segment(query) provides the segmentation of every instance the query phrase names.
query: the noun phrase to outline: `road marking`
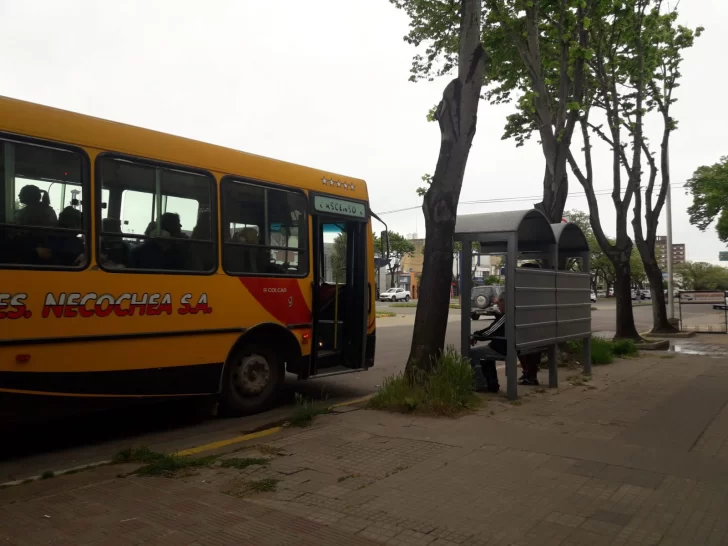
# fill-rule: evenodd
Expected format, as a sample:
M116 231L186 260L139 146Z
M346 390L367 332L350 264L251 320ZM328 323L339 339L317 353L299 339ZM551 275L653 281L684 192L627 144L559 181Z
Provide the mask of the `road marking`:
M224 447L234 444L271 435L281 431L282 427L278 426L263 430L257 432L235 437L228 439L210 443L177 452L177 456L184 456L191 455Z

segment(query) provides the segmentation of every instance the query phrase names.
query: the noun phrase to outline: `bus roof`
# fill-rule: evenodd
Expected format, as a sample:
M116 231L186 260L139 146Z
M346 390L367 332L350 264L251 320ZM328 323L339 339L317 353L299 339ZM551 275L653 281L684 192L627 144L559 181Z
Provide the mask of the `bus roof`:
M260 156L177 136L28 102L0 96L0 131L23 135L85 147L118 152L130 155L208 170L220 174L232 174L257 180L283 184L299 188L364 200L368 199L366 185L363 180Z

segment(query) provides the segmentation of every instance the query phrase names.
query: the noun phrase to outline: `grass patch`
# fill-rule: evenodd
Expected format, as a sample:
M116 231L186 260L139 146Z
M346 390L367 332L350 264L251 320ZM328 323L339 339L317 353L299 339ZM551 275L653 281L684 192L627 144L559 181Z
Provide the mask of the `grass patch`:
M253 458L248 457L244 458L230 458L224 459L220 461L220 466L224 468L229 468L244 469L254 465L266 465L269 463L269 459L259 458Z
M311 425L315 417L321 415L330 413L331 409L326 403L318 402L308 399L296 392L295 397L296 408L289 421L289 425L293 427L303 428Z
M602 338L593 337L591 341L591 352L592 364L597 365L602 365L612 363L614 359L613 346L613 342Z
M436 360L431 371L414 370L409 374L402 373L385 378L381 389L368 403L368 408L406 413L414 411L452 417L465 410L476 407L480 401L473 391L474 384L472 368L469 361L465 359L452 347L448 347L443 355Z
M273 492L276 490L279 480L272 478L266 478L264 479L251 481L246 483L247 489L252 492L256 493L267 492Z
M137 448L128 448L120 451L113 457L112 462L115 463L151 463L159 460L165 457L165 454L153 451L144 446Z
M173 454L163 454L163 457L156 460L139 468L136 473L141 476L154 476L173 477L178 471L209 466L218 456L193 457L191 456L180 456Z
M397 313L389 312L385 312L377 311L376 314L376 318L382 318L395 317Z
M143 465L134 472L142 476L158 476L171 477L177 472L185 469L205 467L211 464L218 456L193 457L189 456L179 456L175 454L167 454L153 451L146 447L130 448L121 451L114 456L113 462L118 463L143 463Z
M628 339L612 340L596 337L591 337L591 357L593 365L603 365L612 363L615 357L629 357L638 355L638 350L634 341ZM572 355L581 356L582 345L582 341L573 341L567 343L568 350Z
M255 447L261 454L270 456L274 456L278 457L283 455L285 451L282 447L272 446L265 444Z
M636 355L638 351L637 347L634 341L629 339L623 339L612 341L612 351L615 356L627 356Z
M41 474L40 479L44 480L53 478L54 476L55 478L55 474L53 471L47 470Z
M675 358L675 355L662 355L658 358L663 359L671 359Z

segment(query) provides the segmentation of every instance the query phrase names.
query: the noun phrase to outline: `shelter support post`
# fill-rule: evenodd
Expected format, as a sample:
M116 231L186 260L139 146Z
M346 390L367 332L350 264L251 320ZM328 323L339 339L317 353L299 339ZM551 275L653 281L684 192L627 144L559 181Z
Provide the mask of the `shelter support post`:
M586 375L591 375L592 371L591 346L591 335L590 332L583 340L582 347L583 373ZM590 253L586 251L581 254L582 262L582 271L590 275ZM591 282L590 284L590 290L591 288Z
M518 237L516 232L510 232L508 236L506 260L506 276L505 280L506 288L506 313L505 329L507 348L506 364L507 386L507 395L509 400L515 400L517 397L517 382L518 378L517 367L518 358L516 352L516 281L515 274L517 265L518 245Z
M460 252L461 264L460 274L461 294L461 354L466 360L469 356L470 348L471 322L471 294L472 280L470 274L472 270L472 256L471 252ZM470 243L463 242L463 248L470 248Z
M553 344L548 347L549 388L558 388L558 377L557 354L557 344ZM546 265L549 269L558 270L559 266L559 261L558 244L551 244L549 250L549 259ZM554 285L554 295L556 292L556 285ZM554 283L556 283L556 277L554 277ZM554 305L556 302L555 297L554 299Z
M591 348L591 336L588 336L584 338L583 337L582 346L583 374L587 375L591 375L592 371Z

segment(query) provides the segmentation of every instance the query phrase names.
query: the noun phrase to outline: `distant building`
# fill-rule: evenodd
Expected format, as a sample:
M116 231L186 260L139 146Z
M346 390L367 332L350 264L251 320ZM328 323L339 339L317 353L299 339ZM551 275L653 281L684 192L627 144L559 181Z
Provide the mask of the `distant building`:
M667 266L667 236L656 236L656 252L658 256L658 262L661 269L665 270ZM674 265L685 263L685 244L678 244L672 243L672 260Z

